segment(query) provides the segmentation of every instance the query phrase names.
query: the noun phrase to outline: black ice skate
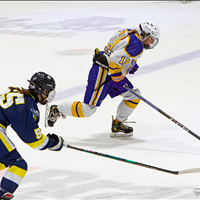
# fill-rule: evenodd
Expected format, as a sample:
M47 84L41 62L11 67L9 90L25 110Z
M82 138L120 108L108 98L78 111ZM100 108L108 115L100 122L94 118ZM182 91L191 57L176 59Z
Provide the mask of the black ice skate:
M112 126L111 130L112 132L110 136L111 137L129 137L133 135L133 128L129 126L124 124L125 123L120 122L118 123L114 123L114 120L112 116ZM122 132L125 134L120 133L118 132Z
M3 194L4 195L0 197L0 200L8 200L13 199L14 195L8 192L7 192Z
M45 127L53 127L57 120L61 117L64 119L67 117L65 116L60 112L59 111L57 107L57 105L53 105L50 107L47 103L46 107L45 116Z

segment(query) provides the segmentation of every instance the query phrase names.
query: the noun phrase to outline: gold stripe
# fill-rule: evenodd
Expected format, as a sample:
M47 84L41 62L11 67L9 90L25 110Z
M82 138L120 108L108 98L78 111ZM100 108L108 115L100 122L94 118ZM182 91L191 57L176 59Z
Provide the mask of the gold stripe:
M95 106L98 99L101 94L101 92L103 88L103 86L98 90L96 91L97 93L96 99L94 103L92 104ZM106 69L103 69L103 75L102 79L101 84L105 81L106 73ZM101 76L100 75L100 77L101 77Z
M71 107L71 112L73 117L78 117L76 111L76 106L79 101L75 101L75 103L74 101Z
M73 102L73 103L71 107L71 112L73 117L85 117L82 111L82 103L80 101L77 101Z
M78 105L77 110L79 117L85 117L82 111L82 104L81 101Z
M29 94L35 101L35 97L30 93Z
M0 127L6 129L6 127L4 125L0 124Z
M43 143L46 138L46 136L42 134L41 133L41 138L37 141L30 143L26 143L26 144L35 149L35 148L39 146Z
M123 30L123 31L120 31L120 34L117 36L120 37L123 33L127 33L128 32L128 29L125 29L125 31ZM119 32L119 31L118 32Z
M100 73L99 71L98 81L96 85L97 88L100 86L101 82L100 83L102 72L103 72L103 68L101 66L100 69ZM96 90L94 93L93 98L91 102L92 102L94 101L97 94L98 90ZM93 103L91 104L94 105Z
M122 71L123 67L124 66L121 66L111 61L109 61L109 72L110 74L119 73Z
M9 152L11 152L13 149L5 138L0 131L0 141L1 139L3 143L6 147Z
M125 36L123 36L116 40L111 46L109 44L108 47L110 51L111 51L114 46L123 39L127 37L127 35Z
M0 171L5 169L7 167L2 163L0 163Z
M24 178L25 175L27 171L14 165L12 166L7 170L10 172L22 178Z
M104 68L101 67L99 68L100 70L98 77L98 81L96 85L94 86L97 88L99 88L101 84L101 81L100 83L102 74L104 72ZM90 100L92 106L93 105L95 104L93 103L96 97L99 90L95 90L94 94L93 92L93 97L91 101ZM102 80L103 82L103 79Z
M124 32L125 34L125 31L121 31L118 36L119 38ZM118 32L119 32L119 31L118 30Z
M141 40L138 34L136 32L135 35L141 42Z
M135 109L141 100L142 99L136 99L132 100L128 100L130 101L126 100L123 100L126 105L130 108Z

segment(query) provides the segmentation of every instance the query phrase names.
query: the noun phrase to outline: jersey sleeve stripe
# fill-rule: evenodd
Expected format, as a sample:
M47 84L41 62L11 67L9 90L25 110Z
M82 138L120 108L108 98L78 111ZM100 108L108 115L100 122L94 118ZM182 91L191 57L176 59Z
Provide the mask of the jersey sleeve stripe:
M10 152L15 149L15 147L8 137L6 135L4 132L6 131L0 127L0 139L2 142L6 147L9 152Z
M127 35L123 36L118 39L112 44L112 43L108 45L109 52L110 51L112 51L112 48L119 42L123 39L127 37Z
M42 137L37 141L30 143L25 143L34 149L40 150L40 149L44 148L47 144L49 140L49 138L42 134Z

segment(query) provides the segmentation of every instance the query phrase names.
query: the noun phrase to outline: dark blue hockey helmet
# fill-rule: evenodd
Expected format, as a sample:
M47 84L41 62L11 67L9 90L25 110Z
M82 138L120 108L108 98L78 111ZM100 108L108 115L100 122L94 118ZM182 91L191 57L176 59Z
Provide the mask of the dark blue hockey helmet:
M54 98L55 94L55 88L56 86L55 81L52 76L51 76L44 72L37 72L30 78L32 79L28 80L29 84L29 89L35 93L41 95L43 94L47 96L47 102L49 102Z

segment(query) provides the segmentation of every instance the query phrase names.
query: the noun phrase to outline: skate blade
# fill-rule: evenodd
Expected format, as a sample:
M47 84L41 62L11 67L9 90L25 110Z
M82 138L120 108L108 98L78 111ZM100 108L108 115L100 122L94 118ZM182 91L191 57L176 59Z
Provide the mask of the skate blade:
M121 137L129 137L133 136L133 133L123 133L115 132L117 133L113 132L110 134L110 137L116 138Z
M50 107L47 103L46 105L45 112L45 119L44 123L45 127L49 127L48 124L48 118L50 111Z

